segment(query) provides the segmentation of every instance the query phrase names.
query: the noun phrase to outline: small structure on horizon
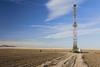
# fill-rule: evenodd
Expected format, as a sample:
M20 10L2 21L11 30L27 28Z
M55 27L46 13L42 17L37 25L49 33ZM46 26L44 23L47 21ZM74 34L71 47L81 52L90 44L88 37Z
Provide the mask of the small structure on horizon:
M16 46L4 45L0 45L0 47L16 47Z

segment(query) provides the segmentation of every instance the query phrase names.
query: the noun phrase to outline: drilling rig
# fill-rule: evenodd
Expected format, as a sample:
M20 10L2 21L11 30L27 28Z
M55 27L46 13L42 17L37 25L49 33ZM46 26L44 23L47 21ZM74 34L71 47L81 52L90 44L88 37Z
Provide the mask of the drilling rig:
M77 29L78 25L77 22L76 18L77 20L76 10L77 4L73 4L73 47L72 52L75 53L79 53L80 51L80 50L77 45Z

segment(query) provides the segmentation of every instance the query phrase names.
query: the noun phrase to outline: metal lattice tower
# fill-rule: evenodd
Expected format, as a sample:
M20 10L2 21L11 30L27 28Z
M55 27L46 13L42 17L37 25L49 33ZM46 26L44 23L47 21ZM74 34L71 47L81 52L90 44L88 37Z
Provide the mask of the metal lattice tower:
M78 52L77 41L77 22L76 17L77 19L76 10L77 4L74 4L73 7L73 52Z

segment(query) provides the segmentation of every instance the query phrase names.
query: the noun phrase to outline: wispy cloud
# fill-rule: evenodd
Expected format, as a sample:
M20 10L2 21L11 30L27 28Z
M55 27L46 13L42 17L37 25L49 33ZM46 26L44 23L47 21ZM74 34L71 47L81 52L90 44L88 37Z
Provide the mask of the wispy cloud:
M50 34L45 34L47 35L43 38L47 38L48 40L48 38L55 39L60 39L70 37L72 37L72 25L63 24L59 25L60 24L53 26L45 26L41 25L43 26L39 25L34 26L36 25L32 26L35 27L40 28L38 27L43 28L49 31L47 32L50 32ZM90 23L92 22L84 24L79 24L80 26L78 30L78 36L88 35L89 34L95 34L96 32L99 33L100 32L100 28L94 27L99 24L100 24L100 23L96 22L98 23ZM93 26L93 24L94 24L94 25ZM84 25L85 25L85 26L84 27Z
M48 17L46 20L47 21L49 21L59 17L63 15L67 14L71 11L73 3L81 4L80 3L84 0L77 0L77 2L74 1L76 0L50 0L46 5L47 8L49 12Z
M72 31L68 31L66 32L65 30L64 32L60 32L52 34L49 35L44 38L48 38L55 39L60 39L65 38L72 37ZM84 30L82 29L78 31L78 36L82 36L90 34L93 34L100 33L100 28L96 28L94 29L86 29Z
M34 25L31 27L43 28L49 32L51 32L45 35L47 36L43 37L49 39L49 38L56 39L60 39L70 37L72 37L72 24L68 24L63 22L61 24L51 25L53 26L49 25ZM95 16L94 18L93 16L93 20L91 16L91 20L89 20L84 23L85 22L79 23L78 24L78 36L82 36L90 34L93 34L100 33L100 27L97 26L100 24L100 19L99 18L100 16Z
M39 28L45 28L48 29L46 28L51 29L53 28L51 26L43 25L30 25L30 27Z
M98 19L93 18L95 19L87 22L88 23L83 24L79 24L78 35L79 36L81 36L91 34L100 33L100 27L97 27L98 24L100 24L100 20ZM56 29L57 33L53 33L46 36L45 38L59 39L70 37L72 37L72 25L65 25L67 24L61 26L57 25L55 26L57 30L58 29L57 31Z

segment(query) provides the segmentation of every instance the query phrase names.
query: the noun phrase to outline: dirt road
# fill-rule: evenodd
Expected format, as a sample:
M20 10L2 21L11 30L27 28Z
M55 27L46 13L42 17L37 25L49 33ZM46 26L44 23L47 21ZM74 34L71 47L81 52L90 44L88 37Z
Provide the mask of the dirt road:
M87 67L89 66L85 64L83 59L82 58L82 54L77 54L77 57L74 67Z
M36 67L88 67L84 62L82 58L82 54L78 54L74 53L73 54L65 55L67 56L60 57L51 61L47 61L47 62L42 64Z

